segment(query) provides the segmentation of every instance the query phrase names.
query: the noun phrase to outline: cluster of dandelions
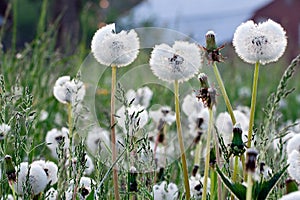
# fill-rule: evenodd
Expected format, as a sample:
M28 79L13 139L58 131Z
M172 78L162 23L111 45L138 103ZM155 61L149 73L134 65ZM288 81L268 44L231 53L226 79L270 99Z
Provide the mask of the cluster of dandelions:
M116 73L117 67L123 67L132 63L139 54L139 39L137 33L133 30L116 33L114 24L107 25L99 29L93 38L91 46L92 52L96 60L103 65L112 67L111 108L111 132L97 125L90 127L85 135L80 134L76 129L76 123L84 106L83 100L86 92L85 84L77 78L72 79L68 76L58 77L53 90L53 94L58 101L66 106L68 116L67 127L53 128L47 132L45 142L55 162L44 160L36 160L31 163L23 162L14 167L9 156L4 157L7 164L6 172L13 194L14 199L18 195L22 197L35 196L44 193L45 199L76 199L97 198L98 184L102 180L94 180L92 174L95 170L94 162L98 156L104 157L111 156L111 161L107 162L113 169L114 198L120 199L119 186L124 174L118 178L118 169L125 169L130 172L125 174L128 185L126 191L132 198L137 198L140 189L144 180L138 172L145 170L149 165L142 169L139 163L154 163L153 181L148 192L155 200L166 199L170 200L177 199L181 197L198 199L215 198L223 199L230 196L240 199L250 199L258 197L254 195L268 195L285 170L275 173L262 159L257 164L257 156L259 152L251 147L255 146L257 135L253 135L254 116L259 64L265 64L276 61L281 57L285 50L287 42L283 27L271 20L256 25L252 20L247 22L238 27L234 35L233 44L239 56L245 61L255 65L254 81L253 85L251 107L242 106L232 109L216 65L222 58L219 51L222 47L216 47L214 32L210 31L206 36L207 41L206 47L201 48L196 44L183 41L175 41L173 45L162 44L156 45L153 49L149 63L153 74L160 79L174 84L174 95L175 113L168 104L154 109L150 109L152 97L156 95L149 87L144 87L127 91L123 105L116 110L115 105ZM185 97L181 105L179 105L179 83L183 84L198 74L202 67L204 52L214 69L222 95L225 100L228 111L213 115L216 111L216 89L210 86L207 75L200 73L199 78L201 87ZM287 170L289 175L296 185L300 183L300 152L299 141L300 129L279 141L274 139L274 149L286 142L287 161L288 165ZM165 174L168 170L168 165L179 157L181 157L182 183L177 183ZM0 141L7 136L11 129L8 124L3 123L0 127ZM267 189L259 189L253 194L253 188L257 183L265 185ZM129 159L116 160L121 152L126 152ZM281 198L288 199L295 198L299 192L294 192ZM245 189L240 193L236 193L235 188L238 184ZM224 188L220 185L224 183L231 193L221 192ZM183 111L186 120L181 120L180 107ZM171 143L171 138L177 138L178 143ZM45 191L48 185L52 186L49 190ZM94 189L94 197L89 196ZM140 144L141 138L147 141ZM183 184L185 191L181 190ZM85 141L85 145L79 141ZM201 166L205 171L200 170ZM176 124L176 128L171 127Z

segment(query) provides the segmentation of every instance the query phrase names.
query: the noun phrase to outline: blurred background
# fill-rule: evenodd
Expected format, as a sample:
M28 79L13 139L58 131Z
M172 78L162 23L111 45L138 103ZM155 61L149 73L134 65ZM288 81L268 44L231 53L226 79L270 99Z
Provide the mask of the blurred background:
M169 28L181 32L190 36L201 44L204 44L204 35L209 30L214 30L220 43L230 43L234 32L237 26L246 20L253 19L257 22L263 21L270 18L279 23L284 27L288 34L289 43L287 53L289 57L293 57L299 53L300 39L300 0L267 0L245 1L225 0L206 1L200 0L179 1L167 0L87 0L0 0L0 25L5 33L2 42L5 48L10 48L13 30L13 24L16 23L16 43L18 48L22 48L26 42L32 41L36 36L41 13L43 6L46 7L45 19L47 24L57 23L57 47L63 50L64 53L70 53L81 43L85 43L88 48L92 36L96 29L108 23L116 22L119 29L126 29L151 26Z

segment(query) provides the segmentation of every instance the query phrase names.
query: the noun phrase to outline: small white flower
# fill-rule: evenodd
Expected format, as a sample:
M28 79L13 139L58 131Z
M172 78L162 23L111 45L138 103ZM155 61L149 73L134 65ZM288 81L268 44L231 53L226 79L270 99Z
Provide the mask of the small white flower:
M178 195L178 187L173 183L169 183L168 186L166 181L164 181L159 185L157 184L153 186L153 194L154 200L173 200L177 199Z
M295 150L299 152L300 152L300 134L294 134L291 139L288 140L287 145L287 149L286 147L287 153L288 154L292 153L293 150Z
M3 140L7 134L11 129L11 127L7 124L4 123L0 125L0 140Z
M222 135L224 142L224 143L226 146L230 144L232 140L233 134L233 125L230 116L228 112L222 112L221 114L220 112L216 119L216 125L219 131ZM249 123L249 117L245 114L242 112L238 110L234 110L233 112L235 117L237 121L241 126L241 128L243 131L242 136L243 142L245 142L249 139L247 139Z
M24 187L31 187L31 190L34 195L36 195L43 191L46 187L48 182L46 173L45 172L43 168L36 164L28 166L28 162L23 162L17 167L16 171L18 171L17 176L17 181L14 186L17 193L17 194L22 195L24 194ZM29 177L29 178L28 182L30 186L26 185L26 181L27 177ZM29 171L29 176L28 174Z
M300 199L300 191L297 191L290 193L283 196L278 200L296 200Z
M74 80L76 79L71 80L70 77L71 76L63 76L59 78L58 78L53 89L53 93L56 99L63 104L72 103L72 105L76 105L78 103L82 101L85 95L85 87L83 83L79 80Z
M50 183L50 185L54 185L57 181L58 179L57 175L58 169L58 167L54 162L50 161L39 160L32 162L31 166L32 165L36 164L43 168L46 173L48 179L48 183Z
M116 113L118 117L117 119L118 123L118 125L122 128L124 135L127 132L125 123L126 117L125 112L127 109L128 114L129 126L129 134L134 134L133 130L134 131L138 131L135 129L139 128L140 129L144 127L147 124L148 120L148 113L144 107L139 105L131 105L131 106L125 109L125 108L123 105Z
M285 50L287 45L287 41L286 34L284 30L281 25L269 19L265 22L256 24L251 20L241 24L236 30L234 34L233 41L233 45L238 55L245 61L253 64L258 61L262 64L266 64L268 63L277 61L283 54Z
M136 58L139 52L139 39L136 32L133 30L128 31L130 32L122 31L116 34L115 28L115 24L109 24L97 30L97 31L94 35L91 44L91 50L94 56L99 63L108 66L117 66L119 67L126 66L133 62Z
M204 178L199 176L201 175L200 174L196 174L196 176L191 176L189 180L190 190L191 193L191 197L196 199L200 199L202 198L203 188L203 184ZM207 183L207 193L210 193L210 178L208 178Z
M63 127L61 130L55 129L57 128L51 129L51 130L47 132L46 139L45 138L47 146L51 151L54 158L57 158L57 150L59 146L62 142L64 142L63 147L63 149L67 150L69 146L69 142L70 142L68 134L69 134L69 132L67 128Z
M93 154L100 154L102 155L108 152L107 149L110 145L109 132L106 130L98 126L95 126L89 131L86 140L87 147L91 152Z
M169 106L162 106L157 110L153 111L149 111L149 117L153 119L153 121L157 124L159 124L161 120L169 125L171 125L176 119L175 113L173 112Z
M55 190L52 186L45 194L45 200L57 200L58 193L57 190Z
M300 152L296 150L294 150L288 155L288 159L287 161L289 164L289 166L287 170L290 176L291 177L297 181L299 184L300 182Z
M152 90L149 87L145 86L147 87L138 88L136 92L133 90L132 89L130 90L126 93L126 97L129 102L133 100L134 98L133 104L138 105L138 104L145 107L146 108L148 107L152 98L153 94Z
M170 45L164 44L156 45L151 53L150 64L151 69L156 76L161 79L165 81L171 82L177 80L180 82L186 81L193 77L199 70L202 64L202 59L199 47L195 44L182 41L175 41L173 47L168 46Z

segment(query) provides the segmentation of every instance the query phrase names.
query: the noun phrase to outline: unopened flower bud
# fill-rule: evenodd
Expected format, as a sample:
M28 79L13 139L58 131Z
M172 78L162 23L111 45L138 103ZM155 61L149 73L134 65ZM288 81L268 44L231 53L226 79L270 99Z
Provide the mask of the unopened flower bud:
M245 144L243 143L242 136L242 131L241 126L238 122L233 128L233 136L232 141L230 147L230 153L234 155L234 156L238 156L242 155L245 151Z
M247 172L251 172L253 173L255 172L256 164L256 160L258 155L258 151L256 149L252 148L251 148L246 151L246 170Z

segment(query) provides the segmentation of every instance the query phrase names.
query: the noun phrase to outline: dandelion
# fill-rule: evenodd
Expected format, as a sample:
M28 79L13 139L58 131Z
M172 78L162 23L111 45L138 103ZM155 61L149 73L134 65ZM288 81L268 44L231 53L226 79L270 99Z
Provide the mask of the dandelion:
M255 65L253 80L252 92L251 105L249 125L247 147L251 148L251 141L254 122L254 118L256 102L257 90L259 71L259 65L277 61L283 54L286 48L287 42L286 34L281 25L269 19L265 22L256 24L251 20L241 24L236 30L234 34L233 41L233 45L237 53L244 61Z
M168 123L166 124L171 125L174 121L175 123L176 118L175 114L171 109L169 106L162 106L158 109L159 110L149 111L149 116L156 124L160 124L161 122Z
M57 189L56 191L52 186L45 194L45 200L56 200L58 195Z
M286 32L284 30L281 25L275 22L270 19L266 21L258 24L256 24L251 20L241 24L236 30L234 34L233 40L233 44L237 53L244 61L249 63L254 64L258 62L264 65L268 63L277 61L283 54L286 48L287 44Z
M203 181L204 181L203 177L200 176L200 174L196 174L196 176L191 176L189 180L190 187L191 193L191 197L195 199L202 199L203 189ZM211 182L209 178L208 177L208 182L207 193L209 193L210 189Z
M297 191L290 193L283 196L278 200L293 200L300 199L300 191Z
M16 191L18 195L24 195L24 188L29 187L32 194L36 195L42 192L46 188L48 181L47 175L43 168L40 165L36 164L32 164L30 165L26 162L22 162L16 169L17 172L18 170L17 177L17 181L14 186ZM28 181L29 185L26 185L27 181L26 181L28 177Z
M165 44L156 45L151 53L151 57L149 63L152 71L158 78L168 82L173 82L174 84L175 109L176 115L176 120L178 139L180 146L183 174L184 178L184 182L186 193L186 198L189 199L190 195L188 178L187 165L185 155L185 150L183 142L182 134L180 117L179 94L179 82L183 82L188 80L194 76L197 73L201 66L202 59L201 55L200 50L197 45L183 41L175 41L174 45L171 48L169 45Z
M151 54L150 65L151 69L156 76L161 79L165 81L171 82L176 81L181 82L189 80L191 78L199 71L202 60L200 50L196 44L190 43L183 41L175 41L174 45L171 48L169 45L165 44L156 45L153 50Z
M116 161L117 156L116 147L115 124L115 101L116 73L117 67L121 67L126 66L133 62L136 59L139 52L139 39L136 32L132 30L128 32L122 30L120 33L116 33L115 28L115 24L110 24L101 28L97 31L93 37L91 44L91 50L96 60L100 63L107 66L112 66L111 95L111 132L112 154L112 164ZM113 172L113 176L115 199L119 200L118 181L117 169L115 165Z
M255 171L256 165L256 161L258 154L257 150L255 149L251 148L246 151L246 170L248 174L247 179L247 189L246 198L247 200L251 200L252 199L252 195L253 183L252 176Z
M287 161L289 164L288 170L288 174L299 183L300 183L300 151L296 150L294 150L288 155L288 159Z
M64 127L60 130L59 130L55 128L47 132L46 139L45 138L47 146L51 151L53 157L56 158L58 157L57 152L58 147L61 145L62 145L63 149L66 150L69 148L69 132L67 128Z
M70 103L70 104L74 105L77 103L82 101L85 95L85 87L83 83L81 81L73 79L71 80L70 76L63 76L59 78L56 81L53 89L53 93L56 99L60 102L64 104Z
M0 141L4 139L7 134L11 129L11 128L8 124L2 123L0 126Z
M48 182L48 184L53 185L56 183L57 183L58 179L57 175L58 169L57 165L54 162L50 161L39 160L32 162L31 166L36 164L43 168L47 176Z
M294 149L295 150L299 152L300 152L300 134L295 134L292 138L288 140L286 150L288 155L292 153Z
M159 185L157 184L153 186L153 196L154 200L173 200L177 199L178 195L178 188L176 184L172 183L167 184L167 183L168 182L164 181Z
M129 119L129 134L133 135L135 133L146 125L148 121L148 113L146 109L142 106L138 105L132 105L129 107L125 108L125 106L122 106L116 113L118 117L117 119L118 123L118 124L122 129L124 134L128 133L127 132L126 125L126 117L125 112L129 113L128 114Z
M89 151L94 155L99 154L107 153L107 147L109 147L110 141L109 136L109 132L106 130L98 126L94 126L88 133L86 140L86 144Z
M145 107L146 108L148 107L152 98L153 94L152 90L149 87L145 86L147 87L138 88L137 91L131 90L133 89L129 90L126 94L126 97L128 101L132 101L133 100L132 104L136 105L140 105Z
M115 24L109 24L97 30L97 31L94 35L91 44L91 49L94 56L98 62L104 65L109 66L117 66L119 67L126 66L133 62L136 58L139 52L139 39L136 32L133 30L128 31L130 32L122 31L116 34Z
M78 187L76 193L77 191L77 197L81 200L83 200L87 198L91 192L92 191L92 187L97 183L94 180L88 177L81 177ZM74 180L71 180L70 185L68 189L65 194L66 198L66 200L71 200L75 198L73 198L74 192Z

